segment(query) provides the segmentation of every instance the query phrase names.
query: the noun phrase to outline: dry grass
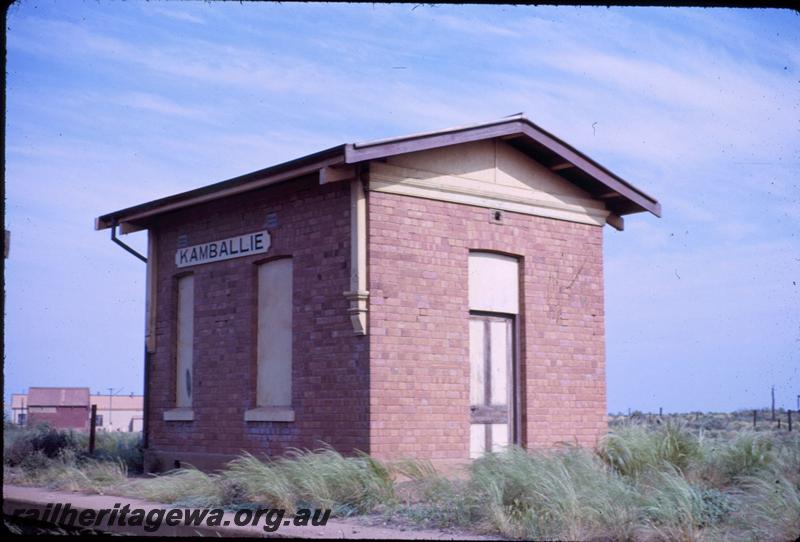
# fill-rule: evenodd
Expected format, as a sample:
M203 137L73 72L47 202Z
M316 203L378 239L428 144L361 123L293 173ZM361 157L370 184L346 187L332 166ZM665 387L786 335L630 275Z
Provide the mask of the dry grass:
M14 462L5 461L4 476L12 483L125 495L161 502L203 507L259 505L294 510L301 507L330 508L338 516L371 513L427 527L456 527L477 532L500 533L513 538L591 540L791 540L800 532L800 435L765 431L717 429L713 434L686 419L659 423L616 423L596 451L569 447L535 453L515 448L474 461L462 479L443 477L429 462L410 460L386 463L364 455L345 457L327 446L316 450L293 450L284 457L263 460L245 453L215 474L186 468L147 478L128 479L124 460L100 461L83 457L67 446L50 457L42 448L24 455L19 452L29 445L17 442ZM58 443L62 437L51 435L44 440Z
M74 491L84 491L100 494L111 492L128 481L128 473L126 465L120 461L100 461L89 459L79 459L71 450L65 450L54 459L49 458L41 451L34 452L16 468L9 467L4 465L4 482L21 485L41 486L59 490Z

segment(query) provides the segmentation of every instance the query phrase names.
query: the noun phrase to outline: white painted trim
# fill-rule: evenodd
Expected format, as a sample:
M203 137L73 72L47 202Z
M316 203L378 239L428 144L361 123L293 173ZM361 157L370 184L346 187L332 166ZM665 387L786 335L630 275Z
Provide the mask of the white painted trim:
M355 334L360 335L366 335L368 331L367 326L368 299L369 295L366 282L367 272L367 251L366 224L367 206L364 185L358 177L350 182L351 190L351 258L350 291L342 293L350 303L349 313Z
M484 251L471 251L468 260L468 289L469 309L474 310L513 314L519 314L519 262L517 258Z
M163 421L194 421L194 414L192 408L173 408L175 409L165 410L163 414Z
M290 407L259 407L252 409L246 410L244 414L244 421L249 422L268 422L272 421L279 422L295 422L295 411Z
M347 166L326 166L319 169L319 181L320 185L336 182L350 180L354 178L357 175L356 166L345 165Z
M547 189L524 187L497 180L498 165L483 166L491 171L491 182L485 178L486 171L470 172L454 174L448 172L422 169L391 163L375 163L370 170L370 178L384 181L409 183L415 185L436 187L444 190L481 195L492 197L534 200L541 205L562 206L606 210L605 203L591 197L579 195L583 192L551 172L547 171L545 175L553 177L571 188L574 193L553 191ZM505 177L511 177L506 173Z
M609 211L574 205L558 204L543 201L532 198L484 193L480 193L476 191L460 190L453 187L431 186L422 181L406 179L401 182L378 180L373 175L369 188L373 191L397 194L501 210L536 216L551 218L599 226L604 226Z

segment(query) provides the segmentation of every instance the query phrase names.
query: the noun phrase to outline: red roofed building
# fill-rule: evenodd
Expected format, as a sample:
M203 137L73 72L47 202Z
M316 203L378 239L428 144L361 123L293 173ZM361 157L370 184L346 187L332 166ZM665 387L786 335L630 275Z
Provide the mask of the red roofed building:
M89 430L90 404L90 388L44 387L31 387L28 394L27 421L28 425L35 425L45 423L58 428L85 430Z

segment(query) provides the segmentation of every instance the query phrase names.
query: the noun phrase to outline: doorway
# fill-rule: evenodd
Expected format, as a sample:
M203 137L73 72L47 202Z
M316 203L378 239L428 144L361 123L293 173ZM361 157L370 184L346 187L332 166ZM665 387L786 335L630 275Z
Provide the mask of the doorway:
M500 452L506 447L515 442L515 424L514 413L515 395L514 382L515 322L513 316L496 314L481 314L471 313L469 324L470 384L470 458L475 459L489 452Z

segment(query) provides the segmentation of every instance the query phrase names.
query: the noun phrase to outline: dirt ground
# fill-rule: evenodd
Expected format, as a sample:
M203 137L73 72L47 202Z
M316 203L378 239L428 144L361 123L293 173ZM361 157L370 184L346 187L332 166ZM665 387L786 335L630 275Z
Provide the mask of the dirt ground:
M97 529L102 532L118 534L169 536L217 536L327 539L430 540L502 540L503 538L453 529L425 529L396 515L389 516L380 514L329 520L325 526L300 527L292 525L282 526L274 533L267 533L259 526L237 527L232 520L234 512L225 512L225 518L230 525L217 527L164 526L156 532L148 533L140 527L127 526L121 527L115 526ZM33 509L44 510L48 503L70 503L72 508L77 510L94 509L112 509L116 503L130 504L131 508L141 508L145 510L176 508L168 505L109 495L91 495L50 490L43 488L3 485L3 511L4 519L10 516L18 509Z

